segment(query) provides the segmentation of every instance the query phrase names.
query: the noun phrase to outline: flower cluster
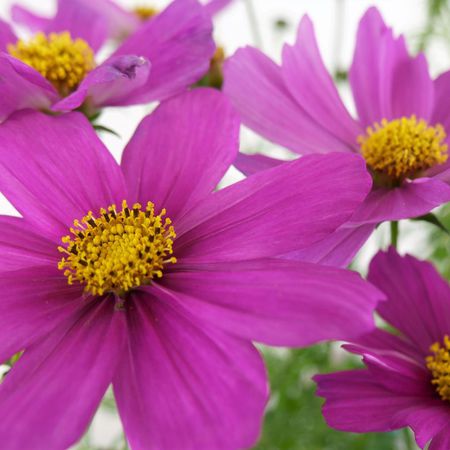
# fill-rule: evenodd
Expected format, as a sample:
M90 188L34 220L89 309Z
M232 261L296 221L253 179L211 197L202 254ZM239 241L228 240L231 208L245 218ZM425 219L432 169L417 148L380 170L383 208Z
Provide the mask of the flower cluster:
M252 447L258 440L270 392L263 360L255 344L300 348L324 341L346 341L345 350L362 356L366 369L316 376L319 395L326 398L323 414L331 427L352 432L384 431L411 426L422 449L431 440L430 450L447 450L450 446L450 287L430 264L389 251L379 253L372 262L367 280L346 267L379 223L421 216L450 200L450 71L431 80L424 55L409 56L403 37L396 38L374 8L362 17L349 79L359 117L350 115L321 59L311 21L306 16L300 23L297 42L284 47L281 66L253 47L241 48L222 65L226 53L212 40L212 18L231 0L174 0L163 10L145 4L128 11L111 0L59 0L55 17L41 17L17 4L12 9L13 23L0 22L0 191L18 211L18 216L0 215L0 360L11 368L0 383L0 444L7 450L67 449L82 437L111 384L126 437L132 449L239 449ZM102 109L155 102L159 104L141 121L117 162L97 134ZM241 121L259 134L303 156L291 161L238 153ZM224 188L217 187L232 164L246 177ZM399 333L375 328L374 313ZM18 23L30 33L20 38L14 33Z

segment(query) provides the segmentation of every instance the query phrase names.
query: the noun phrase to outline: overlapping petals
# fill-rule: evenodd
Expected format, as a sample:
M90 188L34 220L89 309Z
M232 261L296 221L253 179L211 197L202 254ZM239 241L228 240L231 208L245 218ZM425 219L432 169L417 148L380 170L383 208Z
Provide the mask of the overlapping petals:
M303 345L324 339L352 337L373 329L372 310L383 294L367 285L355 274L309 264L272 259L280 252L298 249L324 238L350 217L371 187L360 157L348 154L339 164L335 155L315 156L270 170L213 194L216 185L237 153L239 125L227 99L216 91L199 89L167 101L150 117L145 119L124 154L120 169L81 114L73 113L54 118L32 111L18 112L0 127L0 141L9 151L0 152L0 189L20 212L24 219L1 218L0 225L8 230L0 246L12 259L1 269L3 332L13 337L0 348L4 357L26 350L0 389L2 443L12 449L43 442L54 448L66 447L75 442L86 428L107 386L112 382L127 435L133 448L174 448L186 443L187 448L241 448L251 446L258 436L268 393L262 361L250 342L254 339L276 344ZM57 267L57 247L74 219L126 199L129 203L155 201L158 210L166 205L177 235L173 251L179 262L166 267L161 280L129 292L125 299L109 294L93 298L77 282L70 287ZM324 177L327 166L337 164L340 169ZM348 315L359 324L350 328ZM16 334L9 332L22 318ZM274 186L284 178L286 187Z

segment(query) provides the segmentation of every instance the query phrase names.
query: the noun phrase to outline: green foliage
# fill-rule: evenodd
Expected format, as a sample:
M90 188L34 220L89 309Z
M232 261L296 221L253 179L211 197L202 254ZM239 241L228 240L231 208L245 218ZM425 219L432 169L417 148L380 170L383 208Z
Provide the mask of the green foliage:
M430 258L437 267L441 274L450 280L450 235L435 227L430 234L429 239L429 244L433 251ZM450 204L446 204L442 209L437 216L439 220L446 229L450 231Z

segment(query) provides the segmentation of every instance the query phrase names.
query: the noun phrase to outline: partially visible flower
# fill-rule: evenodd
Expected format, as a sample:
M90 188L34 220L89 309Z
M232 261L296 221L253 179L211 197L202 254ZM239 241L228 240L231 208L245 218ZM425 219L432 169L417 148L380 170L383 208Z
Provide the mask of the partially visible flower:
M0 386L0 443L9 450L29 448L66 449L82 435L111 382L127 437L132 449L233 449L250 447L258 437L268 391L264 365L252 341L285 346L307 345L320 340L354 338L373 329L372 311L382 295L353 272L304 262L278 260L276 255L320 240L346 221L365 196L371 184L360 157L352 155L313 155L255 176L215 192L216 186L238 152L239 122L225 96L213 90L197 89L162 103L155 112L143 120L125 150L119 167L82 114L74 113L53 117L34 111L17 112L0 127L0 189L24 218L0 217L0 362L23 350L23 354Z
M58 0L56 17L50 18L42 17L35 14L31 11L19 5L14 5L11 11L13 20L17 23L25 26L33 31L38 31L44 28L52 28L54 24L67 14L67 9L75 11L89 11L91 15L102 17L102 24L107 31L106 36L120 41L137 31L141 27L149 20L155 17L161 11L153 4L152 0L144 0L135 7L128 10L124 8L112 0ZM211 16L215 15L228 5L232 0L207 0L204 5L204 9L207 14Z
M392 248L386 253L379 253L371 264L368 279L389 298L380 304L376 311L390 324L399 331L397 335L380 329L343 347L351 352L362 355L365 369L315 376L318 387L317 394L327 399L322 411L329 426L344 431L363 433L390 431L408 426L413 429L418 446L423 449L431 439L429 450L448 450L450 445L450 287L429 262L422 262L410 256L401 257Z
M331 77L323 64L315 38L313 25L307 16L300 23L296 44L284 46L281 67L257 50L249 47L240 50L225 63L225 78L224 91L231 99L246 125L270 140L301 154L336 152L362 154L374 181L372 191L350 222L331 238L314 249L317 261L347 264L377 224L383 221L397 220L419 216L450 200L450 160L448 152L450 137L450 71L433 81L430 77L424 55L409 57L403 37L395 38L376 9L370 8L360 22L353 62L349 74L350 83L359 119L354 119L343 104ZM262 156L254 157L241 155L235 164L246 173L256 172L261 166L271 166L281 163ZM336 257L333 249L338 249L340 257ZM348 250L347 255L342 250L343 246Z
M94 54L103 44L108 34L106 23L100 15L92 13L88 8L78 8L78 0L62 2L58 13L52 21L42 23L37 20L35 28L41 30L29 41L18 40L7 23L0 21L0 75L3 81L0 85L0 121L18 109L31 108L63 112L79 108L91 115L104 106L130 105L166 99L181 92L200 79L207 71L215 46L211 36L212 30L211 20L197 0L176 0L153 20L147 22L135 33L123 42L107 60L97 65Z

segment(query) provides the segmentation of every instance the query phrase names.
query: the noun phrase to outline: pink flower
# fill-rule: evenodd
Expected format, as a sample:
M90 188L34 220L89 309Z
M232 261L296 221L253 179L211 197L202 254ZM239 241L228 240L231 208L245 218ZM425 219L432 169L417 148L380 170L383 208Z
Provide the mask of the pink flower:
M388 296L388 301L380 303L377 312L398 331L398 335L380 329L344 347L349 351L361 355L366 369L316 376L318 394L326 399L323 414L331 427L341 430L361 433L389 431L409 426L414 430L418 445L423 449L431 439L429 450L448 450L450 446L450 339L450 287L429 262L421 262L410 256L401 257L392 248L386 253L379 253L372 262L368 279Z
M28 42L18 40L7 23L0 21L0 76L3 81L0 86L0 119L4 119L14 111L25 108L48 109L59 113L80 108L90 116L103 106L122 106L162 100L181 92L200 79L207 71L215 46L211 36L212 29L211 20L196 0L175 0L169 7L127 39L103 62L96 66L94 53L101 47L108 35L105 19L86 8L80 8L77 1L64 2L53 20L46 22L35 22L35 30L40 32Z
M296 44L284 46L281 66L276 64L258 50L250 47L239 50L225 65L225 80L224 91L230 98L242 117L243 123L265 137L300 154L337 152L363 154L374 181L373 189L361 207L347 224L326 242L316 248L316 260L336 264L347 264L377 224L384 221L392 221L419 216L450 200L450 159L447 154L450 135L450 71L433 81L430 77L424 55L409 57L403 37L395 38L376 9L370 8L360 22L353 62L349 72L350 85L359 118L353 118L344 105L333 82L322 61L310 19L306 16L300 23ZM235 165L248 174L281 162L261 156L256 157L240 155ZM340 251L338 257L333 249ZM301 252L296 257L304 257Z
M32 448L65 449L79 439L89 423L107 387L112 384L126 435L133 449L232 449L250 447L257 439L268 394L266 375L262 360L252 341L275 345L300 346L331 338L354 338L373 329L372 311L382 295L353 272L309 263L275 259L277 254L310 245L331 233L350 217L370 189L370 179L360 158L354 155L313 155L257 175L214 193L214 189L238 153L239 124L225 96L213 90L197 89L167 101L141 123L124 152L120 167L113 159L83 115L76 112L54 117L33 111L17 112L0 127L0 189L24 218L0 216L0 288L0 360L25 350L0 387L0 442L10 450Z

